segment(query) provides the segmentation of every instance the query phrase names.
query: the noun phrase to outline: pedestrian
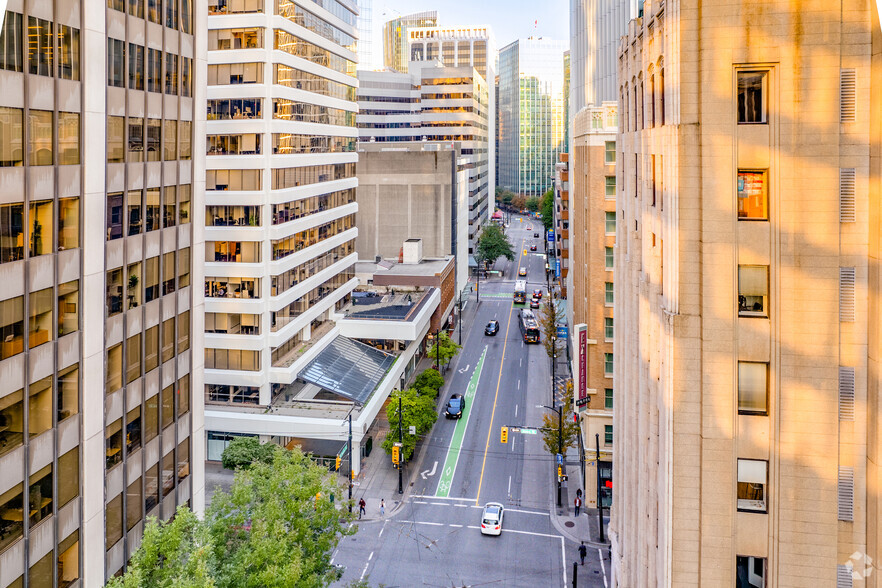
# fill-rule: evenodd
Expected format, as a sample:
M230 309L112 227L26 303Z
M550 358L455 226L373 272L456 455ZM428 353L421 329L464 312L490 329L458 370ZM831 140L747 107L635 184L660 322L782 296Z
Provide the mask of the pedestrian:
M361 519L362 515L366 514L366 504L365 499L361 498L358 503L359 507L359 517L357 518Z
M578 549L579 554L581 561L581 565L584 566L584 562L587 554L587 548L584 543L584 540L580 545Z
M577 497L582 497L582 491L581 489L577 489Z
M578 517L580 513L580 508L582 504L582 500L581 497L577 496L574 501L575 509L575 516Z
M384 499L381 499L380 504L380 512L381 516L384 516L385 514L385 506Z

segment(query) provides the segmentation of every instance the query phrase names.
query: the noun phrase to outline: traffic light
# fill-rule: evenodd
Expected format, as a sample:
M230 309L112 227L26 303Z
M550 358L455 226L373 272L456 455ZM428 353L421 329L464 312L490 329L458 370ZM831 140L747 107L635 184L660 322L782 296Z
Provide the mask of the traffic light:
M393 464L399 464L400 453L400 449L397 445L392 447L392 460Z
M558 477L561 478L563 474L562 471L562 466L558 465Z
M337 455L335 461L335 470L339 470L341 466L341 462L342 460L340 455Z
M504 426L502 427L501 428L501 443L506 444L508 440L508 427Z

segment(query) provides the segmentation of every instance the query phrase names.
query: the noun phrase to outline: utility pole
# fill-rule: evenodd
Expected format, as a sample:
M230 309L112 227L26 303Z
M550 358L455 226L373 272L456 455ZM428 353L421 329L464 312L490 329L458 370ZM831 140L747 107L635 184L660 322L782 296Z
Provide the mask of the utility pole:
M563 456L562 429L562 406L555 409L558 413L558 454ZM561 500L561 481L559 476L557 486L557 503L559 509L562 505Z
M398 467L398 493L403 495L403 481L402 472L404 460L403 451L402 417L402 402L401 397L399 394L398 407L399 424L398 422L399 443L401 444Z
M600 542L605 542L605 538L603 524L603 512L601 487L600 466L599 434L599 433L595 433L596 449L596 460L597 482L597 501L599 520L599 534Z
M350 514L352 511L352 464L353 460L352 441L352 415L350 410L348 417L349 432L348 435L349 459L348 493L348 508Z
M440 329L436 329L435 335L436 357L436 364L439 374L441 370L440 361Z
M462 298L463 292L460 292L458 303L459 313L458 317L459 323L459 332L458 341L459 345L462 345L462 323L463 319L462 312Z
M555 383L556 361L556 337L552 335L551 340L552 347L551 370L552 377L551 380L552 406L556 403L556 388ZM549 302L549 308L553 308L550 300Z

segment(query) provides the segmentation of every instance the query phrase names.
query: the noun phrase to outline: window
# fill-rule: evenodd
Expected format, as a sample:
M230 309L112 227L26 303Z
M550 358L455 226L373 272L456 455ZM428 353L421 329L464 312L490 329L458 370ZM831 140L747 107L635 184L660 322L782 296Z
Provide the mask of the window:
M611 446L613 443L613 425L604 425L604 446Z
M142 478L139 477L128 486L126 493L126 528L130 531L142 518L143 499L142 490Z
M123 440L122 431L122 419L118 419L107 426L105 431L106 449L106 469L110 469L122 461L122 444Z
M159 256L149 258L144 262L145 270L144 269L145 279L145 302L151 302L159 297Z
M23 512L23 494L21 484L17 484L4 493L0 493L0 512L5 512L9 511L18 512ZM20 520L14 520L8 521L3 518L3 532L0 536L0 553L1 553L23 535L23 524L22 517L15 517Z
M107 145L107 163L117 163L124 162L125 154L124 148L125 138L125 118L120 116L107 116L107 133L106 137Z
M605 176L605 197L608 199L615 199L616 195L616 176Z
M179 121L178 126L178 130L180 146L180 152L179 159L184 160L190 160L192 152L191 147L191 129L192 123L189 121Z
M177 451L177 476L179 484L190 475L189 459L189 451L190 439L188 438L178 444Z
M105 387L108 394L122 388L122 343L112 346L107 351L107 358Z
M160 83L161 77L161 51L147 48L147 91L158 93L162 91Z
M143 118L137 117L129 117L128 122L128 141L127 145L128 157L128 162L143 162L144 140L144 129Z
M140 261L127 266L125 274L126 288L127 293L126 297L127 303L127 309L135 308L141 304L143 300L142 291L140 287L142 274Z
M128 226L128 236L140 234L142 230L143 209L142 198L142 194L141 190L133 190L128 192L127 196Z
M768 462L759 460L737 459L737 507L738 511L767 512L767 500L766 491Z
M30 525L32 526L41 520L52 514L53 492L53 486L52 465L50 464L29 476L29 491L28 495L30 514Z
M189 211L190 213L190 184L180 185L177 187L179 206L178 204L179 218L179 224L186 224L190 222ZM188 263L186 267L190 267Z
M28 386L29 404L30 402L28 418L29 436L32 438L50 429L53 423L52 396L52 377L48 376L33 383Z
M164 429L172 424L174 419L174 385L169 385L161 391L160 414L160 425L162 429Z
M178 29L178 15L177 0L165 0L166 12L166 21L165 26L172 29Z
M175 462L174 449L162 457L161 464L162 496L163 498L169 495L174 490L175 484Z
M59 198L58 203L58 250L60 251L79 247L79 197L71 197L69 198Z
M141 407L138 405L127 413L126 420L126 450L129 454L141 447Z
M123 309L123 298L122 269L118 268L106 271L106 304L108 317L121 313Z
M58 575L58 588L64 588L70 586L79 579L79 563L80 559L79 550L79 531L75 530L59 544L58 551L57 565Z
M58 378L56 394L57 410L57 420L60 422L69 417L78 413L79 385L79 376L78 363L58 372Z
M128 88L134 90L144 90L144 75L145 71L144 62L144 47L130 43L128 44L129 53L128 57L129 61L129 65Z
M0 23L0 69L16 72L22 72L23 68L23 62L22 15L11 11L6 11L5 16L5 21Z
M162 121L159 119L147 119L147 156L146 161L160 161L161 133L161 127Z
M616 145L615 141L605 141L605 164L616 164Z
M28 229L29 255L32 257L52 253L53 245L54 220L53 215L53 201L47 200L45 201L32 201L29 206L30 219Z
M181 31L188 34L191 33L191 0L181 0L180 16L181 20Z
M183 417L189 410L190 406L189 399L190 401L190 375L186 374L178 380L177 397L178 395L178 405L177 414L179 418Z
M23 162L23 110L19 108L0 107L0 126L4 131L0 136L0 167L22 166Z
M606 234L615 234L616 230L616 211L607 211L605 214L605 230Z
M164 120L164 147L163 152L165 161L172 161L177 159L177 133L178 123L174 120Z
M170 95L177 95L178 93L177 85L178 81L178 55L171 53L166 53L165 74L165 94ZM170 5L173 2L169 2Z
M146 373L158 367L159 363L159 324L147 329L144 334L145 350L145 363L144 372Z
M29 294L29 348L33 348L53 340L53 333L54 329L53 320L53 310L54 304L52 288L47 288Z
M63 283L58 285L57 300L58 335L62 336L79 330L78 321L79 315L78 311L79 307L78 301L79 297L79 280Z
M174 322L174 318L170 318L162 322L161 345L161 362L165 362L168 361L174 357L174 346L175 342L174 335L174 331L175 327Z
M109 86L125 88L125 76L124 72L125 58L125 42L118 39L108 38L107 43L107 73L108 75L107 82Z
M105 549L108 550L118 542L122 537L122 492L106 504L105 510L106 522L105 536L106 540Z
M212 369L236 370L249 371L258 371L260 368L260 351L237 350L215 349L205 348L205 369Z
M23 306L23 295L6 300L0 301L0 345L0 359L6 359L23 351L24 333Z
M29 74L48 76L53 76L53 23L49 21L30 16L28 16L28 52Z
M31 109L28 114L28 165L35 166L53 165L54 161L53 153L53 141L54 129L53 112Z
M604 353L604 376L609 377L613 374L614 364L614 358L612 353Z
M605 388L604 393L604 408L607 410L613 410L613 388Z
M149 232L157 230L161 227L160 198L160 188L147 188L145 196L145 232Z
M614 283L610 282L605 282L605 305L614 305Z
M162 292L164 296L175 291L175 252L174 251L163 254L162 265Z
M59 155L58 160L59 165L75 165L80 163L79 149L80 121L80 117L79 113L59 112L57 124L58 140L58 151Z
M739 170L737 183L738 215L739 220L768 220L767 208L768 194L766 176L766 171L745 171Z
M190 285L190 248L188 247L178 251L178 287L183 288Z
M604 317L604 329L605 339L609 341L609 340L613 340L614 336L614 319L611 317Z
M768 316L768 282L769 266L738 265L738 316L758 316L763 317Z
M177 217L176 208L176 190L175 186L167 186L163 188L163 208L162 212L163 220L163 228L175 226Z
M73 80L79 80L79 37L80 33L79 29L59 24L58 27L58 51L59 55L58 72L58 77L62 79Z
M763 415L768 414L768 395L769 363L738 361L738 408L739 414L756 414Z
M189 336L190 330L190 311L186 311L179 314L177 320L177 327L178 337L177 341L179 354L188 349L189 349L190 340Z
M23 416L24 412L23 403L23 390L17 390L0 398L0 456L23 444L23 435L24 427ZM2 546L2 538L0 538L0 546Z
M764 124L768 122L768 112L766 96L767 92L766 86L767 72L761 71L742 71L737 73L737 92L738 124Z
M5 263L20 260L24 258L23 204L10 204L0 205L0 263ZM2 128L2 122L0 122L0 128Z
M158 504L159 498L159 486L158 482L159 476L158 464L156 464L147 470L144 477L145 481L145 509L149 516L150 510Z
M143 440L145 444L157 436L159 432L159 394L155 394L146 400L145 399L144 407L143 430Z
M144 0L128 0L128 13L132 16L142 19L144 18Z
M147 16L149 21L157 24L161 24L161 0L147 0Z
M125 12L125 5L124 0L107 0L107 6L116 10Z
M192 59L187 57L181 56L181 97L192 97ZM186 2L189 0L183 0Z
M142 357L141 342L141 333L137 333L127 339L126 350L126 384L131 383L142 375L141 355Z
M766 588L766 558L746 556L736 556L736 588Z
M58 458L58 508L62 507L79 495L79 475L80 470L79 459L79 447L75 447Z
M614 247L605 247L605 268L608 270L612 270L614 267Z

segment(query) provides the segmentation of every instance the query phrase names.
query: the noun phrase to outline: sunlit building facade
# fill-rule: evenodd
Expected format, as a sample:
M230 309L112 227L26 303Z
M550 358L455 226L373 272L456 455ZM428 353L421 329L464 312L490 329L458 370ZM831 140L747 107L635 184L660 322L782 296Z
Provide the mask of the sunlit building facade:
M616 239L614 254L614 467L611 523L613 586L879 586L880 496L880 282L880 32L876 3L774 0L755 13L756 4L666 0L644 2L642 18L632 20L620 45Z
M357 54L358 52L358 69L370 69L377 67L374 61L375 54L373 24L373 0L358 0L358 15L357 19L358 37Z
M516 40L499 51L499 137L498 141L499 173L497 183L500 187L522 194L539 196L551 188L554 171L560 153L566 151L565 136L566 114L564 110L564 63L563 54L567 49L567 42L534 37Z
M413 28L424 27L433 27L437 25L438 17L436 11L427 11L399 17L389 21L384 24L382 35L383 41L383 64L385 68L403 73L408 71L409 54L408 49L408 31Z
M204 440L201 399L201 335L194 333L202 305L194 252L202 251L201 226L191 221L201 202L202 159L193 156L204 130L204 56L199 53L204 27L204 3L185 0L162 3L80 0L62 2L10 0L0 32L0 327L0 586L101 586L121 569L139 545L147 516L169 519L180 504L202 511Z

